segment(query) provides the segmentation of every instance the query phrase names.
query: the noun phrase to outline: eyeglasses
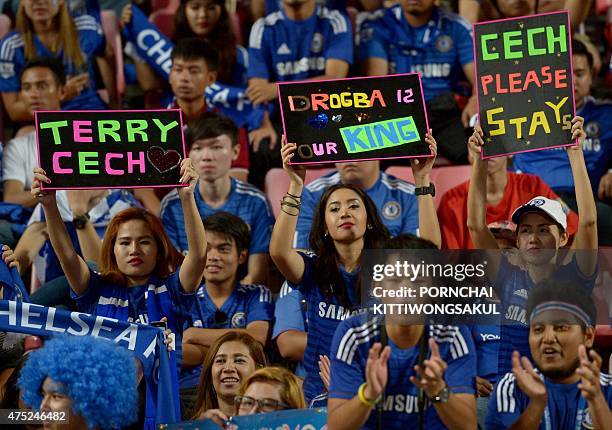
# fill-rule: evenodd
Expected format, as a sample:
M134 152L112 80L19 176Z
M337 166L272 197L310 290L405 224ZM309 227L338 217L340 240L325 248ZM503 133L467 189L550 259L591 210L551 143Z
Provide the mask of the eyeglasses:
M247 396L241 396L237 395L234 399L235 405L241 410L245 411L249 411L253 409L256 404L261 412L271 412L276 411L280 409L290 409L289 405L279 401L272 399L267 398L261 399L255 399L251 397Z

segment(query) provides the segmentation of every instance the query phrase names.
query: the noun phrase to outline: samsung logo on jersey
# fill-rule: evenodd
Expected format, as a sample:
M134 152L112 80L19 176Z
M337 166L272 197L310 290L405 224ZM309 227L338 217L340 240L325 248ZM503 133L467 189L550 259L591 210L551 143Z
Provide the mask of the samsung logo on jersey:
M277 74L280 76L284 76L297 74L309 71L311 70L322 71L325 69L325 57L304 57L299 60L277 63Z
M516 321L526 325L526 310L520 306L514 305L510 305L506 311L505 318L508 320Z
M451 64L447 63L443 63L441 64L417 64L412 66L411 71L415 73L421 73L422 77L427 78L445 78L450 76L451 70Z
M359 310L352 311L340 305L333 304L329 304L325 302L319 302L318 313L319 317L329 319L342 320L346 319L351 316L358 314L361 311Z
M410 414L419 412L418 404L418 400L417 396L411 395L398 394L394 395L386 395L383 405L383 410L386 412L392 412L405 413Z

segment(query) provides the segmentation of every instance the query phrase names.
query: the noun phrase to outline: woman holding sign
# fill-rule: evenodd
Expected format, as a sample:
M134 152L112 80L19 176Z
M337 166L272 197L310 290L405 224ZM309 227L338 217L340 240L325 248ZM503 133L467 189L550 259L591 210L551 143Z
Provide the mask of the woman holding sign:
M309 241L314 255L296 251L292 243L295 233L305 175L305 167L290 164L297 148L297 144L284 142L281 151L284 168L290 176L289 190L282 200L280 213L275 224L270 244L270 255L291 288L301 291L308 303L308 337L304 360L307 375L304 384L304 391L307 403L325 391L319 376L319 358L330 353L332 339L338 323L359 311L360 295L359 275L362 250L375 248L390 235L381 220L376 206L363 190L351 185L340 184L330 187L323 195L315 211ZM433 153L431 157L410 160L417 187L424 191L418 198L419 228L422 234L435 243L440 244L440 231L435 210L429 177L435 158L437 147L436 142L430 131L425 140Z
M205 230L194 199L194 190L198 177L190 159L186 158L180 164L181 183L189 185L178 189L185 219L185 228L190 251L184 258L176 251L166 234L160 221L153 215L139 208L129 208L116 214L109 224L101 247L98 272L93 272L75 251L57 206L54 191L41 190L41 183L49 184L50 180L41 168L34 169L34 179L31 191L43 208L50 240L71 288L71 294L82 312L145 324L167 318L167 327L178 336L176 346L180 352L182 330L184 317L189 315L193 302L193 294L202 281L206 250Z

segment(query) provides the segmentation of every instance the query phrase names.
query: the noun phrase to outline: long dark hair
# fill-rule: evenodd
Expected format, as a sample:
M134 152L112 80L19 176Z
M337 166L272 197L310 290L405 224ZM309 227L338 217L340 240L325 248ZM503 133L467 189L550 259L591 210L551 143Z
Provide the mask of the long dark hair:
M359 188L351 184L337 184L328 188L322 196L314 212L312 226L309 237L310 247L317 256L314 269L314 276L322 293L327 297L336 297L344 307L349 308L353 306L349 298L347 289L340 271L339 255L333 241L330 236L326 235L327 229L325 221L325 212L328 200L332 193L340 189L348 189L354 191L364 203L367 216L367 227L363 238L364 242L364 249L375 249L380 247L390 236L389 232L380 217L376 206L369 196ZM360 282L357 282L357 297L360 297Z
M206 37L207 41L218 50L219 59L218 70L218 81L226 83L229 83L234 66L236 62L236 49L237 39L231 22L230 17L223 0L212 0L213 3L221 7L221 12L218 20L216 24ZM171 40L176 43L181 39L187 37L199 37L190 27L187 19L185 10L189 0L181 2L174 19L174 32Z
M216 356L221 346L225 343L234 341L240 342L248 348L251 357L254 361L257 369L267 366L267 359L262 345L246 332L229 331L217 339L209 348L204 358L203 364L203 368L201 373L197 391L197 397L193 415L191 419L197 419L201 414L210 409L215 409L219 408L219 404L217 394L213 384L212 367Z

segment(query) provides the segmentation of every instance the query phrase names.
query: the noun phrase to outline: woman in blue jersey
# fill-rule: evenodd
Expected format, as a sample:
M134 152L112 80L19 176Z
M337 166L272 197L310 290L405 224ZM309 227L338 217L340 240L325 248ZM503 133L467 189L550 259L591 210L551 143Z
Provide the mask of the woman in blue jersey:
M92 271L74 249L56 204L54 191L41 191L41 183L50 184L42 168L35 168L32 193L42 205L45 215L50 241L70 285L72 295L81 311L97 315L146 324L166 317L168 328L177 334L177 349L181 346L180 338L184 321L188 317L193 303L194 293L202 279L206 247L205 231L194 201L193 192L198 177L189 158L182 160L180 168L181 183L189 185L178 189L185 216L185 227L188 238L189 252L181 263L182 258L172 245L164 231L161 222L153 215L139 208L130 208L118 213L110 222L100 248L99 273ZM89 229L91 237L96 233L90 223L86 222L85 229Z
M364 191L352 185L340 184L330 187L323 195L315 211L309 240L314 256L292 249L305 175L305 167L289 164L294 155L297 144L284 142L281 151L284 168L290 176L289 190L282 200L280 213L275 224L270 244L270 255L280 271L287 280L290 287L301 291L308 303L308 334L304 362L306 373L304 391L307 403L325 392L323 384L319 377L318 356L329 355L333 334L340 321L359 311L360 296L358 278L362 250L375 248L390 235L380 218L376 206ZM431 193L418 196L420 233L437 244L440 244L440 232ZM412 168L417 185L426 191L430 185L429 176L436 153L436 142L429 132L425 140L435 156L412 161Z
M16 29L7 35L0 43L0 88L4 105L12 120L20 122L32 121L29 111L19 95L20 85L20 73L25 63L38 57L51 57L60 59L64 66L67 78L62 101L65 109L85 110L104 109L105 105L96 92L94 80L94 60L98 54L103 54L105 46L101 27L94 17L87 15L71 18L65 0L25 0L20 3L16 18ZM113 78L107 73L103 77L105 82L110 82ZM109 70L108 67L100 67L101 71ZM101 57L98 61L105 62Z

